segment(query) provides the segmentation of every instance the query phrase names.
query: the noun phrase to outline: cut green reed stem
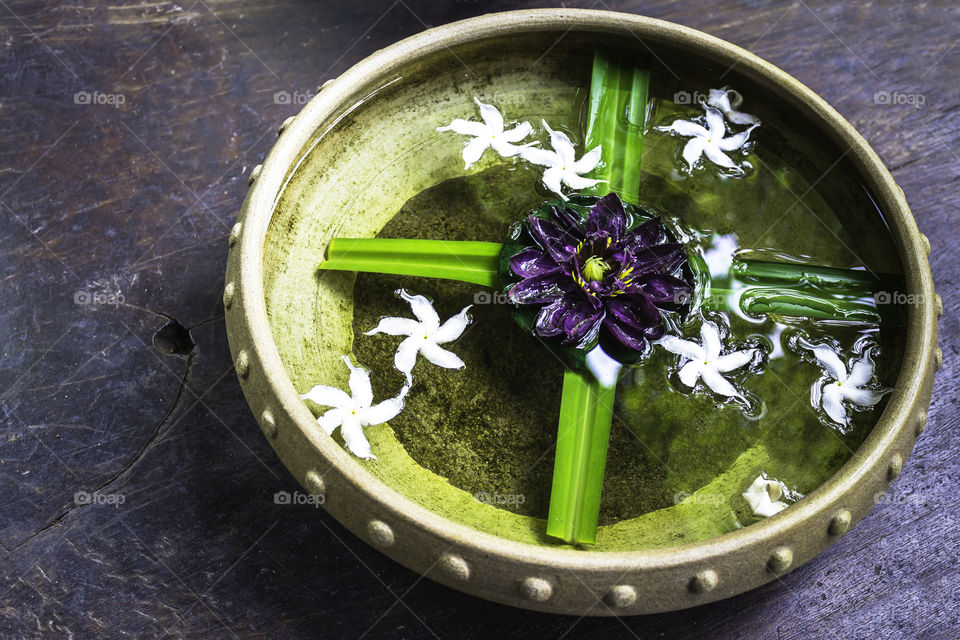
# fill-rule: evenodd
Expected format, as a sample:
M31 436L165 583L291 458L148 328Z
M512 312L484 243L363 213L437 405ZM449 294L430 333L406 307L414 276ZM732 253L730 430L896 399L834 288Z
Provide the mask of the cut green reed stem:
M318 266L322 270L355 271L449 279L492 287L500 287L497 271L502 244L493 242L467 241L450 241L419 239L355 238L334 238L329 242L325 260Z
M645 64L637 64L637 60L597 50L594 57L585 141L585 151L601 145L601 164L590 175L594 178L604 180L589 191L599 196L614 191L625 201L634 204L638 203L643 147L643 137L649 88L650 72Z
M739 298L740 308L749 315L776 315L828 320L835 320L871 324L880 324L881 317L874 306L859 298L847 296L816 294L796 289L768 287L754 287L746 290Z
M776 285L811 285L823 289L846 291L875 291L886 282L890 280L890 276L880 276L864 270L856 270L804 264L744 259L735 259L731 268L732 273L743 282Z
M548 517L547 534L570 544L595 544L597 527L614 401L615 387L604 387L589 373L581 373L568 369L564 374L553 478Z
M865 300L862 296L822 293L813 293L799 289L786 287L749 286L742 289L736 290L713 288L702 301L703 307L709 310L736 313L740 311L752 316L767 315L853 322L868 324L879 324L881 317L876 306Z
M615 389L603 387L591 374L567 370L564 376L555 462L546 534L572 544L595 544ZM643 139L650 74L648 68L598 49L594 55L584 152L601 146L601 162L591 176L602 181L589 191L597 196L615 192L627 203L638 203L643 146Z

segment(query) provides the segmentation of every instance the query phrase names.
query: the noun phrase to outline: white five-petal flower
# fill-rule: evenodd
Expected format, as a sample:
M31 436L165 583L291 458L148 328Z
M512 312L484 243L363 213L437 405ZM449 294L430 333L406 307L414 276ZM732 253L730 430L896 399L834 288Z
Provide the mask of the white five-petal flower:
M680 355L688 361L679 370L679 379L684 385L691 388L695 387L698 379L702 380L708 388L717 394L731 398L745 399L733 384L721 374L746 366L753 358L758 349L748 349L721 355L722 347L721 337L717 325L704 319L701 329L701 342L688 341L669 334L654 342L672 353Z
M801 342L801 345L811 351L825 375L811 387L811 401L814 407L821 407L832 421L845 427L849 425L849 417L844 403L849 402L861 406L873 406L892 389L875 390L864 387L873 379L875 365L871 357L872 346L865 349L862 357L851 359L849 375L843 362L831 346L825 344L813 345Z
M482 103L474 96L474 101L478 105L483 122L456 119L446 126L438 127L437 131L453 131L459 134L472 136L473 140L467 143L462 152L462 157L465 163L465 169L469 169L472 164L480 159L486 149L491 147L500 155L504 157L515 156L530 145L515 145L533 132L533 126L528 122L522 122L509 131L504 131L504 118L494 106Z
M726 153L740 149L747 143L751 131L758 125L754 124L742 132L726 136L726 126L723 114L717 109L704 105L707 127L695 122L681 119L675 121L668 127L657 127L658 131L690 138L684 146L682 156L692 173L699 159L704 155L715 164L738 174L743 173L743 168L732 160Z
M405 385L397 396L372 405L373 395L369 373L362 367L353 365L348 356L342 356L350 371L349 385L352 397L339 388L323 385L317 385L300 397L322 406L332 407L316 420L329 436L339 426L346 446L356 456L366 459L377 459L371 452L369 443L363 433L363 427L380 424L389 421L399 414L403 407L403 400L410 387Z
M781 500L784 494L783 489L779 482L766 479L760 474L742 495L749 505L754 515L760 517L770 517L784 509L789 505Z
M566 134L553 130L543 121L544 126L550 135L552 151L534 147L526 147L520 152L521 158L535 164L546 167L542 180L546 187L566 200L567 198L562 192L562 183L575 190L591 187L603 181L581 177L583 174L592 170L599 164L601 157L601 145L596 146L577 160L574 146Z
M438 345L458 339L472 319L466 314L472 305L463 308L461 312L451 317L441 325L439 317L430 301L425 296L409 294L404 288L395 293L409 303L417 320L397 317L386 317L381 319L377 327L364 333L368 335L383 333L396 336L403 335L408 336L399 346L395 355L395 367L407 377L408 382L412 381L411 373L418 354L422 354L426 359L437 366L453 369L463 368L466 364L456 355Z
M726 118L732 123L740 125L756 125L760 122L757 117L738 110L743 101L742 94L732 89L725 88L721 89L710 89L706 104L721 111Z

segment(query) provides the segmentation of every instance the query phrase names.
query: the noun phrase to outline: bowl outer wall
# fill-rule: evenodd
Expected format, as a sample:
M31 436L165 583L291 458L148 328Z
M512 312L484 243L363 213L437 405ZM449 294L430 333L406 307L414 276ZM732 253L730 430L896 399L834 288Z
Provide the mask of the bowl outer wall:
M867 514L900 471L925 423L935 375L943 356L937 345L937 320L943 306L935 294L928 262L929 243L918 231L903 194L873 150L845 119L812 91L782 71L737 46L689 28L646 17L594 10L546 9L491 14L434 28L378 51L324 86L296 117L284 122L279 139L263 163L250 174L252 185L231 235L224 296L226 322L231 352L247 402L283 463L307 490L324 496L324 507L347 528L405 566L449 586L497 602L548 612L597 615L649 613L679 609L728 597L761 585L813 558ZM904 269L906 293L919 296L922 304L909 307L905 352L897 382L884 413L862 445L835 475L803 500L770 519L709 540L661 549L632 552L594 552L538 546L504 540L445 519L410 500L371 476L346 450L315 427L315 418L298 396L272 339L265 306L262 263L265 236L277 198L297 161L321 127L410 60L463 42L531 31L564 33L571 30L632 36L645 43L689 47L762 83L769 90L798 105L853 162L886 217Z

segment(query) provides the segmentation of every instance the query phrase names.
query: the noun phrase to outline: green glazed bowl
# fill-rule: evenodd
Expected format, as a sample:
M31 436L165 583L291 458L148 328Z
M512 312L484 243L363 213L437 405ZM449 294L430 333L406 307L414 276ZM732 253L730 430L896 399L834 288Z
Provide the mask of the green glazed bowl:
M232 232L223 299L231 352L244 394L266 437L291 473L347 528L400 563L440 583L486 599L542 611L582 615L641 614L685 608L735 595L764 583L812 559L864 517L899 473L925 423L935 374L943 357L937 345L937 320L943 309L928 268L929 241L919 232L902 193L877 156L853 127L814 93L783 72L734 45L681 26L638 16L587 10L551 9L493 14L432 29L375 53L320 89L299 115L284 122L277 142L262 165L252 170L248 195ZM409 152L433 143L423 113L443 122L461 115L464 96L480 95L521 85L544 117L569 106L553 104L557 62L537 66L556 43L560 63L565 42L618 43L643 55L685 56L736 69L736 77L780 101L788 102L830 142L843 150L884 214L904 272L905 293L922 302L908 309L904 355L894 391L878 422L862 445L836 474L798 503L764 521L710 539L663 548L638 550L633 520L599 528L597 549L587 551L550 544L543 539L543 520L511 513L481 502L410 460L386 424L366 430L375 451L390 463L388 472L355 458L321 430L297 392L317 383L343 384L346 375L339 356L353 349L353 274L331 274L319 283L315 269L331 236L373 237L412 195L465 172L457 155L446 144L431 154Z

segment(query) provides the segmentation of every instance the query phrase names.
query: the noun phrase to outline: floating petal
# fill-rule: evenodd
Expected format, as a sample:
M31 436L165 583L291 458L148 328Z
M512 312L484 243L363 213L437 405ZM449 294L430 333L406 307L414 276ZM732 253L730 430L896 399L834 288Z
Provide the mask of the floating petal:
M455 354L437 345L436 343L427 341L420 347L420 353L430 362L437 366L450 369L462 369L465 365L462 359Z
M701 378L707 386L714 392L725 397L736 398L744 398L733 384L724 378L714 367L704 366L699 374Z
M345 356L343 358L350 370L349 386L353 397L353 402L356 406L361 407L369 406L373 398L372 388L368 371L362 367L353 365L350 361L349 357Z
M472 320L468 314L468 312L472 305L462 308L461 312L451 317L445 322L440 327L431 337L432 342L439 344L447 343L460 337Z
M416 362L417 355L425 339L421 336L416 335L407 338L399 345L395 354L394 363L395 368L405 375L408 381L411 381L411 376L412 370Z
M705 320L701 327L701 338L706 360L711 361L715 360L720 354L722 347L720 332L716 324L712 322Z
M418 331L421 324L409 318L389 317L385 317L380 319L379 323L374 329L364 332L364 335L373 335L381 333L394 336L405 335L410 335Z
M317 405L338 408L342 408L352 406L353 402L349 395L339 388L323 385L316 385L306 393L299 396L303 399L309 400Z
M396 293L403 299L409 303L414 314L420 322L426 328L432 333L439 327L439 317L430 301L425 297L421 295L412 295L403 289L399 289Z
M690 360L698 361L702 363L706 360L706 353L702 346L692 341L684 340L676 336L668 334L658 340L657 344L670 352L684 357Z
M361 424L365 426L370 426L385 423L397 416L402 410L404 406L403 400L409 388L405 385L398 396L390 398L364 410L358 414Z
M752 349L735 352L717 357L713 360L714 368L720 372L728 372L742 367L749 363L754 357L756 350Z
M317 419L317 423L328 435L332 435L333 431L342 424L345 414L350 412L343 409L330 409L319 417Z
M821 405L824 410L831 420L839 424L844 425L848 425L848 417L842 401L844 396L842 388L835 382L823 386L821 393Z
M348 449L356 456L365 459L377 459L372 453L370 446L363 432L361 424L355 417L350 416L346 418L341 426L341 434Z

